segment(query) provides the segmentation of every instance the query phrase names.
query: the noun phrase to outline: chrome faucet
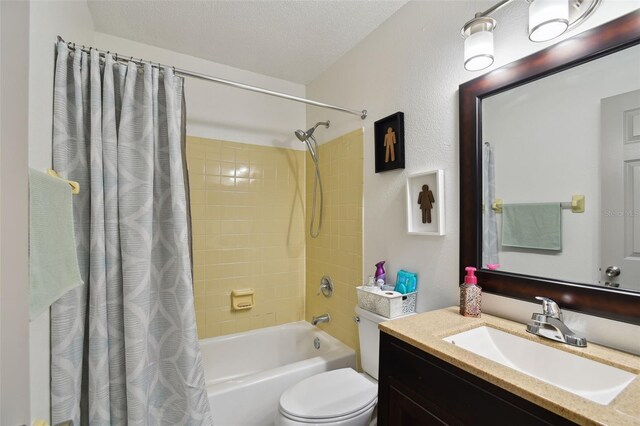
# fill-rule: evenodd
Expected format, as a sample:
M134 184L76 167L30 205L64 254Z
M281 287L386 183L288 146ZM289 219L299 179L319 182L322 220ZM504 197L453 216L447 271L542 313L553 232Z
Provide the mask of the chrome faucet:
M315 326L316 325L319 323L328 323L331 319L329 313L318 316L313 316L312 319L311 324Z
M578 336L564 324L562 317L562 313L558 305L551 299L544 297L537 296L536 299L542 301L542 314L537 313L533 313L531 319L534 321L526 326L526 331L530 333L561 342L574 346L583 347L587 346L586 338Z

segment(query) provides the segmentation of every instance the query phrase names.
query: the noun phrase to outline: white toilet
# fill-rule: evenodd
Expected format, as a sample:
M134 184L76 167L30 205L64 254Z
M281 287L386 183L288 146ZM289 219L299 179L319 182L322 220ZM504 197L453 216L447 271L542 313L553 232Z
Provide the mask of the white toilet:
M378 324L389 319L357 307L356 312L360 320L358 325L362 368L365 373L359 373L350 368L327 371L305 379L287 389L281 396L275 422L276 426L311 425L319 425L364 426L369 424L377 402L378 387L379 335Z

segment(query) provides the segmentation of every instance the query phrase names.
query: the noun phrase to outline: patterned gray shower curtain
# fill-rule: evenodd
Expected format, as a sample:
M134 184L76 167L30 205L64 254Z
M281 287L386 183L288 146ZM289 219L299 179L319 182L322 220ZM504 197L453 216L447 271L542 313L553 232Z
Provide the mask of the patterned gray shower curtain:
M483 205L482 228L482 267L485 268L489 264L499 264L499 259L498 240L496 212L492 209L492 204L495 197L495 166L493 149L489 142L483 143L483 161L482 165L483 175Z
M183 100L183 79L174 75L171 68L117 64L109 53L102 62L95 49L90 54L71 51L62 41L57 47L54 93L54 167L63 177L80 182L81 192L74 199L74 220L77 252L84 285L69 292L53 305L51 311L51 402L53 423L73 419L75 425L200 425L212 424L195 324L189 248L188 221L181 147Z

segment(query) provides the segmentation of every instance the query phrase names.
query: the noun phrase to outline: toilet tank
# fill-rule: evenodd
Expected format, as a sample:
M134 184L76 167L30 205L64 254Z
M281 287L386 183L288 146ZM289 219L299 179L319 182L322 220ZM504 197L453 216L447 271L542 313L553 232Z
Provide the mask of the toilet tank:
M389 319L368 311L356 306L355 310L360 320L358 323L361 363L362 369L369 375L378 380L379 349L379 335L378 324Z
M390 319L379 315L356 306L355 310L360 320L358 324L360 349L361 364L363 371L377 380L378 378L379 356L379 333L378 324L385 321L390 321ZM415 315L413 313L404 316ZM396 317L395 319L402 317Z

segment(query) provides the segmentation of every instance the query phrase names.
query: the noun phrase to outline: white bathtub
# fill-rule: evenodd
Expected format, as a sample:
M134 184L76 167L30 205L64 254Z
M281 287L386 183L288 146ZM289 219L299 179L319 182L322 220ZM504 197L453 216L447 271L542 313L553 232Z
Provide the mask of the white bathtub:
M356 368L355 351L334 338L305 321L291 323L237 334L200 340L207 390L215 426L273 425L280 396L287 388L305 378L324 371L347 367ZM317 350L313 344L316 338L320 344Z

